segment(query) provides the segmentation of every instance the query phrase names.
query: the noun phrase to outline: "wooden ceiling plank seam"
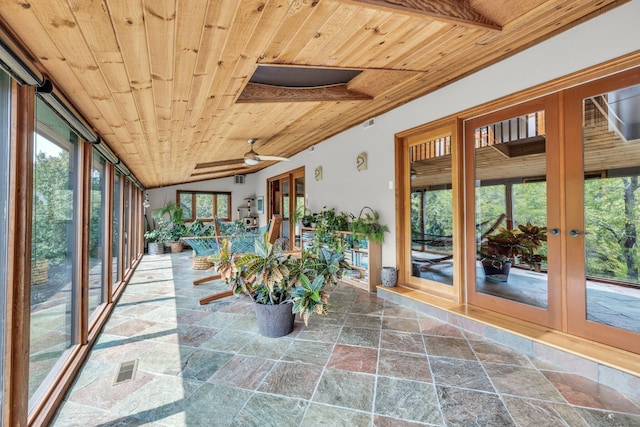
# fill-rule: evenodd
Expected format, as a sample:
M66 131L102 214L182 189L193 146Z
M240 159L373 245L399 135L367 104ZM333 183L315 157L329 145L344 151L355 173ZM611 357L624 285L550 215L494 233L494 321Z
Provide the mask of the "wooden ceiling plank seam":
M58 46L51 37L47 27L36 13L41 9L22 8L17 2L6 6L2 13L9 17L16 17L17 22L7 22L12 29L17 26L31 36L39 40L38 46L25 47L25 50L30 51L32 56L39 59L43 74L52 80L68 100L71 100L70 96L76 93L84 93L83 100L73 103L76 108L83 113L84 117L100 132L107 134L113 134L114 130L106 120L95 120L104 113L78 80L58 82L52 75L75 75L75 70L60 51ZM17 13L11 15L8 7L13 7L17 9ZM18 35L17 37L24 47L25 40ZM60 70L60 73L52 73L51 69ZM50 68L43 68L48 64ZM49 23L47 15L45 20Z
M425 41L430 42L431 38L436 38L452 29L458 29L462 32L469 33L469 28L453 26L438 22L417 21L414 25L404 25L401 29L391 40L383 44L379 44L376 48L377 53L375 61L367 60L367 67L397 69L408 69L423 70L423 67L402 67L403 58L421 49L421 46Z
M396 34L402 34L404 26L410 26L409 22L417 22L414 18L404 15L390 15L382 24L376 27L377 31L373 31L370 37L360 44L358 49L351 52L348 57L349 63L365 68L369 66L373 68L377 68L382 67L377 63L381 61L374 59L385 49L384 45L392 38L396 38Z
M171 142L170 138L172 101L173 97L173 73L175 34L176 30L176 0L158 0L151 2L145 2L143 11L144 25L149 55L149 65L153 98L155 107L157 144L156 149L164 164L169 164L171 160Z
M119 120L130 135L123 142L134 140L135 135L142 135L142 127L137 117L137 110L130 89L123 60L119 50L114 30L107 11L99 3L89 2L80 7L70 8L89 48L93 55L104 80L107 91L110 96L105 96L104 100L113 99L115 108L109 108L119 113ZM107 142L117 156L120 151L120 141L111 140L103 135L103 139Z
M205 19L208 14L209 3L196 0L181 0L176 16L176 34L174 50L176 53L174 61L174 81L172 98L171 131L171 150L169 155L172 165L176 165L174 170L178 171L179 159L176 158L181 155L182 151L188 144L188 131L184 126L189 100L192 92L193 78L196 71L197 60L200 55L206 55L206 52L200 52L200 47L202 40L202 32L205 26Z
M263 51L268 41L272 39L271 35L282 22L288 10L286 1L276 0L258 6L262 11L255 19L252 31L248 32L245 41L235 40L235 46L226 45L223 57L237 58L233 68L228 70L232 75L238 75L242 80L237 80L240 84L232 99L222 96L216 102L212 103L215 110L211 112L212 116L219 114L221 105L227 108L234 103L257 66L257 60ZM203 138L209 138L214 125L213 121L200 120L204 128L201 130ZM228 93L228 85L224 86L214 80L213 91L210 87L209 93L219 93L218 89ZM241 23L241 17L235 21ZM228 61L222 58L223 64ZM233 83L233 78L228 81Z
M308 14L302 23L296 28L291 28L282 35L278 34L274 38L276 41L282 37L289 42L284 44L284 47L278 52L270 52L267 49L268 55L264 56L268 62L285 63L295 63L294 59L304 48L310 40L312 40L322 26L326 21L328 17L332 16L341 4L333 2L319 1L317 5L309 10ZM283 25L283 31L291 26L286 21Z
M121 51L138 118L143 131L142 135L144 143L139 145L140 155L147 158L152 163L158 163L162 160L158 149L157 134L157 122L155 112L155 101L153 97L151 73L148 42L144 19L144 7L141 0L122 2L115 0L105 0L106 6L111 19L115 36ZM158 175L156 169L149 171L141 171L141 176L137 178L144 183Z
M335 49L332 53L332 57L329 64L336 66L344 66L352 61L352 57L363 50L363 44L368 42L372 39L376 39L375 43L379 43L384 37L380 30L384 23L392 17L392 13L372 8L362 8L368 9L373 13L370 19L356 27L356 33L341 46Z
M501 27L486 17L474 10L470 5L468 0L413 0L410 2L401 2L386 0L339 0L344 2L370 6L385 9L389 9L397 12L419 17L427 17L439 20L449 21L457 25L461 25L481 28L486 31L500 31Z
M350 29L351 28L348 24L361 8L351 5L341 4L319 27L313 37L309 38L303 48L298 51L297 55L293 57L292 63L303 64L311 63L319 57L332 53L331 41L337 37L342 37L346 38L351 32L356 30L356 28Z
M182 127L182 131L180 139L182 141L198 142L201 138L200 133L195 124L192 125L193 119L193 113L189 109L199 108L194 104L199 103L196 99L205 94L206 96L206 90L199 89L197 92L193 90L199 82L192 82L187 100L184 104L184 123L189 125ZM231 19L232 20L220 23L216 19L215 23L207 24L207 18L212 20L216 18L209 15L209 8L203 16L204 19L202 25L205 27L210 25L223 31L224 39L221 46L225 46L230 33L231 23L236 16L241 5L240 3L229 3L236 6L232 8ZM198 55L194 64L194 73L196 72L198 61L203 55L209 55L215 61L211 80L216 81L226 81L226 77L219 74L219 65L221 60L223 47L217 52L213 55L203 51L202 46L203 40L202 37L198 40ZM182 155L192 158L198 155L189 144L190 148L182 152ZM191 169L190 165L185 165L180 173L185 174L189 173ZM214 9L211 13L216 13ZM224 19L229 19L229 15ZM201 83L206 86L206 82Z
M261 60L268 62L281 62L277 60L280 56L296 38L300 37L298 33L301 29L305 27L307 22L313 14L317 7L323 8L327 8L326 2L313 2L307 3L301 0L295 0L291 2L291 6L284 17L282 25L274 32L272 37L261 56ZM337 7L336 4L330 7Z

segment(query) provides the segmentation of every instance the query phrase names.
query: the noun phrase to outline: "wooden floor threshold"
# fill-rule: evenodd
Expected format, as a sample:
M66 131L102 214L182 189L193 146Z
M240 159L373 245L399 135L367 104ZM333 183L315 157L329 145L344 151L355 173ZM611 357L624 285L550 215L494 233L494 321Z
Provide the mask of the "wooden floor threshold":
M536 324L476 307L459 304L410 288L399 285L394 287L378 287L379 290L383 290L444 311L525 338L537 343L543 344L635 376L640 378L640 355L624 350L541 326Z

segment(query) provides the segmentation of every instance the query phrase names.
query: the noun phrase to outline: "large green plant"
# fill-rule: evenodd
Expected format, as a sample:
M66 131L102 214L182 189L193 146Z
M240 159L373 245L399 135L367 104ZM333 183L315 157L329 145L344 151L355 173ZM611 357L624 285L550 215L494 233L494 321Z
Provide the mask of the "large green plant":
M168 202L165 206L154 213L154 220L156 223L157 228L159 228L168 241L176 242L187 233L187 228L183 218L183 210L175 202Z
M258 304L275 304L292 303L292 311L300 314L306 325L311 316L315 313L323 315L327 313L329 294L325 288L336 285L340 279L343 270L348 267L341 254L325 247L314 253L304 250L298 258L278 251L268 240L268 234L264 233L262 239L256 242L254 253L241 255L233 253L230 241L224 240L219 254L211 257L215 268L236 295L243 293L248 294Z
M366 205L360 212L359 216L351 222L350 226L352 231L357 239L361 239L363 238L373 242L384 243L384 233L389 232L388 226L379 222L379 213Z

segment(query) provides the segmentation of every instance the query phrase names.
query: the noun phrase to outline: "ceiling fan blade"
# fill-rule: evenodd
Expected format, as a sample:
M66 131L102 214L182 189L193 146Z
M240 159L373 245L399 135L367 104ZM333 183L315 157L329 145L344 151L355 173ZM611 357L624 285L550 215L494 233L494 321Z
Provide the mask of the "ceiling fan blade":
M256 156L262 161L289 161L289 158L281 157L277 156L261 155Z
M244 158L239 158L241 159L234 159L217 161L201 163L196 164L195 169L201 169L217 167L224 166L239 164L245 163L244 162Z

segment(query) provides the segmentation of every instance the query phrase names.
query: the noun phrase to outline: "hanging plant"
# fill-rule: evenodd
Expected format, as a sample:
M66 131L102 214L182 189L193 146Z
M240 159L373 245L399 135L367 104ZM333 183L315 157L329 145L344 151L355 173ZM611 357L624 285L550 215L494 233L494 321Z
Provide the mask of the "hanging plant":
M352 231L355 235L357 239L366 239L373 242L382 243L384 242L384 233L389 231L388 226L379 222L379 213L366 205L360 212L357 219L353 220L350 225Z

